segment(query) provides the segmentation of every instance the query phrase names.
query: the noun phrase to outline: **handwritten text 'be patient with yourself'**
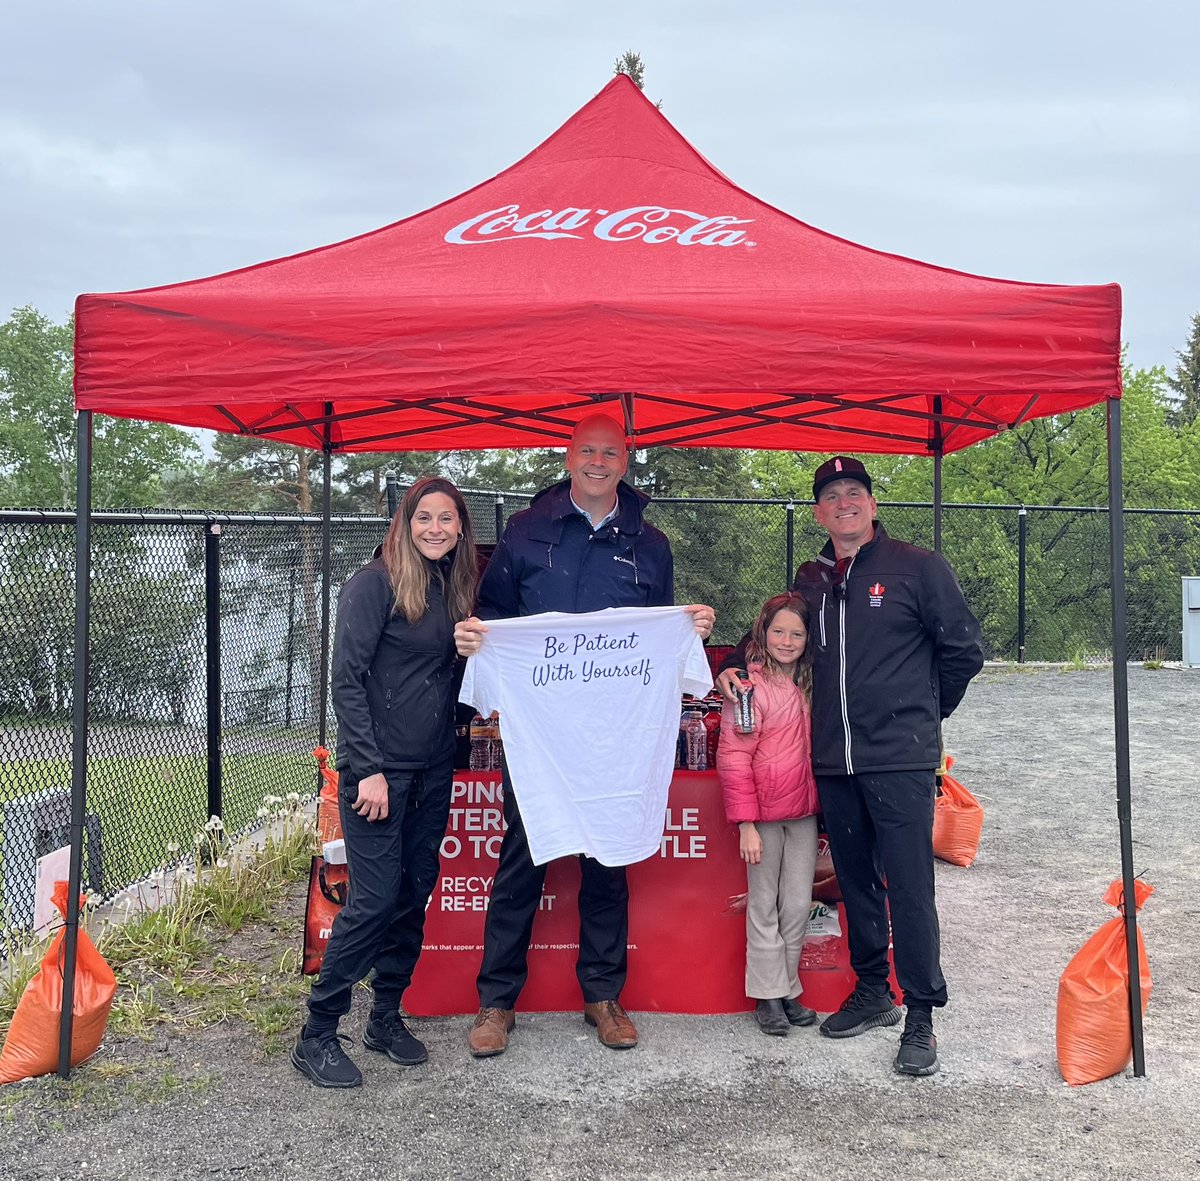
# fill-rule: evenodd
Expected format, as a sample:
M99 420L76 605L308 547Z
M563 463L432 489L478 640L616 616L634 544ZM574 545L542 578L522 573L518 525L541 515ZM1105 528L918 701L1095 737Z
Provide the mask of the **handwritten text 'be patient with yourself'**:
M536 665L531 673L534 686L543 686L551 683L578 680L584 683L616 678L639 678L645 686L651 684L652 664L648 657L612 664L601 664L588 654L624 651L629 652L638 648L639 640L637 631L624 636L611 636L601 632L591 635L577 632L569 641L552 636L545 637L544 663Z

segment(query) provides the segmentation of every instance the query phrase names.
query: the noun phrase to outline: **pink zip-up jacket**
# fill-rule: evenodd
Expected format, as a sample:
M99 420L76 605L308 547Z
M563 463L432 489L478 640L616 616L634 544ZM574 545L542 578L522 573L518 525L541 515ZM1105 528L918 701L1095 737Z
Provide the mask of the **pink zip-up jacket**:
M757 663L747 670L754 689L753 703L757 728L750 734L739 734L733 727L733 704L725 701L716 761L727 817L731 823L790 820L812 815L820 810L811 760L811 709L803 691L788 677L767 674Z

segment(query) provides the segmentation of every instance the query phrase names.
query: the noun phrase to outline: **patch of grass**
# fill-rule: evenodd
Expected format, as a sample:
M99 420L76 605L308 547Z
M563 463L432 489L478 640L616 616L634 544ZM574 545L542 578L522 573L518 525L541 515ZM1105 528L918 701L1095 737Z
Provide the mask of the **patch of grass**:
M1063 664L1060 669L1061 673L1074 672L1094 672L1103 671L1107 666L1107 661L1104 656L1095 654L1090 655L1081 650L1075 653L1071 660Z
M185 901L134 916L120 925L107 927L100 938L100 950L116 972L136 965L150 972L164 975L189 969L209 949L210 941L194 921L192 909Z
M293 909L297 883L305 878L317 842L313 825L297 798L275 799L268 809L265 842L257 849L228 848L218 826L206 825L200 844L208 847L175 880L171 901L157 910L131 914L124 923L109 922L92 936L117 975L118 989L109 1021L105 1054L73 1070L70 1080L41 1079L38 1094L57 1110L85 1105L95 1113L117 1104L160 1102L183 1089L198 1090L211 1084L212 1076L186 1077L173 1073L171 1064L131 1063L121 1055L122 1042L149 1041L167 1031L179 1036L218 1025L233 1024L255 1033L265 1054L274 1055L289 1045L300 1020L309 984L300 974L299 922L293 914L281 919L279 911ZM0 980L0 1020L7 1021L46 949L42 939L9 959L7 979ZM6 1118L7 1101L18 1088L1 1088L0 1120ZM53 1116L40 1123L42 1130L52 1130Z
M298 795L284 799L268 797L265 840L261 848L231 851L225 845L220 824L211 821L200 835L193 873L177 877L174 902L106 934L101 943L123 986L128 979L130 991L151 986L156 1013L145 1003L130 1013L131 1024L142 1018L196 1029L235 1020L272 1034L282 1020L282 1007L286 1007L288 1025L294 1025L300 996L307 987L298 977L299 948L283 951L273 973L260 963L226 953L227 942L250 928L274 925L289 888L306 874L317 843L311 820L302 811ZM281 1010L262 1018L277 1003ZM277 925L295 931L291 922Z
M141 985L132 982L126 989L119 989L110 1012L108 1027L113 1033L137 1037L148 1041L153 1035L153 1030L164 1018L164 1008L155 998L155 986L151 984ZM119 1064L107 1064L115 1068Z
M182 1077L169 1068L152 1076L141 1075L134 1078L126 1088L126 1095L140 1104L151 1105L165 1101L182 1092L201 1094L212 1086L217 1079L210 1073L188 1077Z

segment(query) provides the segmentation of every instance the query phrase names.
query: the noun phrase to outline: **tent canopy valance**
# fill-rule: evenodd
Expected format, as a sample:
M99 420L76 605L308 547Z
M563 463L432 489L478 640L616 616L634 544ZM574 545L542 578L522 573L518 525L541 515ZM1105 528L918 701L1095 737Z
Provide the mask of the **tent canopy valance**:
M1116 285L1068 287L983 278L868 249L808 226L738 188L690 146L626 76L620 75L528 156L497 176L431 209L348 241L208 278L136 292L80 296L76 310L76 405L80 409L251 435L334 451L429 450L561 445L580 416L608 402L638 444L920 453L952 452L1031 418L1078 409L1120 395L1120 290Z

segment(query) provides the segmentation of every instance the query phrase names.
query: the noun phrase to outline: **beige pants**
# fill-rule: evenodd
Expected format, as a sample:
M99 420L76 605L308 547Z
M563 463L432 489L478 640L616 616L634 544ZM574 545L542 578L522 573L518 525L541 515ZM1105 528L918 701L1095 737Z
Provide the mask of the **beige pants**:
M760 864L748 866L746 996L756 999L795 998L803 992L798 977L798 963L810 916L812 888L817 854L817 819L814 815L796 820L756 823L763 844Z

